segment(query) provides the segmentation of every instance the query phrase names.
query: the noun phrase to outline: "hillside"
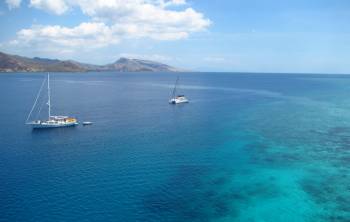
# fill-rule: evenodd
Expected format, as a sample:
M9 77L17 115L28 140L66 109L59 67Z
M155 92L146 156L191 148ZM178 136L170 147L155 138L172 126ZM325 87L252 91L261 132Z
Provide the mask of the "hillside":
M64 60L41 58L37 57L31 58L8 54L0 52L0 72L76 72L99 71L129 72L180 72L181 70L168 65L153 61L136 59L126 58L119 58L116 62L104 65L97 65L82 63L72 60Z

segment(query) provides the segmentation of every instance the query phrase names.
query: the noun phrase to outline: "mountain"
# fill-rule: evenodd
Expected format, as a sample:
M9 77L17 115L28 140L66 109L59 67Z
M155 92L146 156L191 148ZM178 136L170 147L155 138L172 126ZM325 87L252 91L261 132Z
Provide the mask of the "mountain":
M0 71L3 72L41 72L52 71L73 72L77 72L86 71L83 68L69 61L65 61L37 58L39 57L31 58L23 57L21 56L11 55L0 52Z
M117 70L121 72L176 72L180 71L180 70L165 64L160 63L152 61L136 59L121 58L114 63L103 66L108 70Z
M39 58L39 57L30 58L14 55L7 54L0 51L0 72L75 72L98 71L103 71L126 72L179 72L183 70L172 67L168 65L152 61L146 60L135 59L125 58L121 58L115 62L110 64L102 65L97 65L82 63L72 60L66 60L64 61L56 59Z

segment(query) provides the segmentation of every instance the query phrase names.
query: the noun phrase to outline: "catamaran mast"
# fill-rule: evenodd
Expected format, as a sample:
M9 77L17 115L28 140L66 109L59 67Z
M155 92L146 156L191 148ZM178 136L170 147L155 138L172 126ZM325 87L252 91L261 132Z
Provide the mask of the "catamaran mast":
M175 98L176 94L176 90L179 79L179 76L177 76L176 82L173 90L172 97L173 98Z
M50 91L50 86L49 73L47 74L47 78L48 86L47 84L48 94L48 104L47 102L48 108L48 120L52 119L51 118L51 105L50 98L51 100L50 96L51 98Z

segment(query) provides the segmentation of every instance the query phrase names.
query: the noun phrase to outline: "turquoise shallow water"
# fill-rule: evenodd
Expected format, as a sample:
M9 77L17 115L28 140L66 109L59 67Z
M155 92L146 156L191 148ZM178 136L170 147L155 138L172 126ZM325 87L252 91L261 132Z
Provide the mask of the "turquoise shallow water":
M189 104L174 106L167 103L177 74L123 73L89 73L85 74L59 73L52 74L53 107L54 113L75 115L80 121L94 121L93 126L40 131L33 131L23 124L45 74L0 74L0 119L2 126L0 133L0 221L243 221L291 221L350 221L350 104L349 100L350 76L328 75L197 73L182 73L180 90L192 100Z

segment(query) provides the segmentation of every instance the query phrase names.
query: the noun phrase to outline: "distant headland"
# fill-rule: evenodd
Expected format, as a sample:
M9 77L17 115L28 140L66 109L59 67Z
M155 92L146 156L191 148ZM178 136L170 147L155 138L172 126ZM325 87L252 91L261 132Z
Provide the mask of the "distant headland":
M146 60L127 58L121 58L114 62L109 64L103 65L97 65L82 63L72 60L64 60L41 58L37 57L31 58L15 55L5 54L7 53L0 52L0 72L78 72L101 71L128 72L180 72L185 71L165 64L163 64L158 62Z

